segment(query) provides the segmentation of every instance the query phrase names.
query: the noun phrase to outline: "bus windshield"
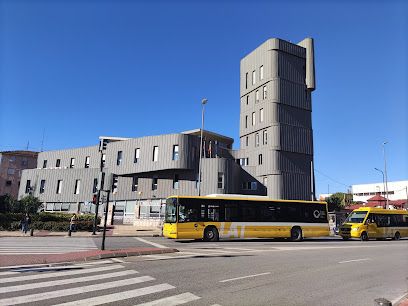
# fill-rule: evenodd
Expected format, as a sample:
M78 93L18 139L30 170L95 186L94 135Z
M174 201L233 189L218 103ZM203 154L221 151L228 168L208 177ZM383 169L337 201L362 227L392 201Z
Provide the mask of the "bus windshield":
M365 211L354 211L356 212L352 212L347 218L344 223L363 223L364 220L367 214L367 212Z
M175 198L168 198L166 201L165 218L165 222L168 223L176 223L177 219L176 218L176 213L177 199Z

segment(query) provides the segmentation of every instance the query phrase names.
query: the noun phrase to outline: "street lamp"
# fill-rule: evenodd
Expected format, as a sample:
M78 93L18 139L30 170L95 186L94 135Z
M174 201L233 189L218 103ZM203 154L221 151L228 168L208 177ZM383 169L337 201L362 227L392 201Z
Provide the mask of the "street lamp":
M389 206L389 202L388 189L387 170L386 157L385 146L388 142L386 141L381 145L383 145L383 149L384 163L385 181L385 186L386 198L387 202L386 203L386 207L388 210Z
M202 122L201 126L200 145L200 149L199 166L198 185L198 194L200 197L201 193L201 179L202 161L203 142L204 118L204 115L205 105L208 101L208 100L204 98L201 102L202 106Z
M385 192L385 185L384 172L381 170L377 168L373 168L376 170L382 173L383 181L383 189Z

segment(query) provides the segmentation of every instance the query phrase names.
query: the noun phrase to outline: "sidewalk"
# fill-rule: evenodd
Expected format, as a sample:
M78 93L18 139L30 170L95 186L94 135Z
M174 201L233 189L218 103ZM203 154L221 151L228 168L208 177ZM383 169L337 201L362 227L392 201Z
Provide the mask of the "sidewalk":
M115 237L157 237L162 235L161 229L155 228L138 228L133 228L124 230L120 228L109 228L106 232L106 236ZM68 236L68 232L54 232L42 230L34 230L33 235L35 237L45 237L49 236L53 237L58 236ZM92 235L92 232L88 232L80 231L71 233L72 237L100 237L104 234L102 229L96 232L96 235ZM0 231L0 237L15 237L30 236L29 232L25 235L20 231Z
M0 255L0 269L10 268L11 266L44 264L68 262L81 262L101 259L123 257L146 255L170 253L178 252L178 249L166 248L145 248L142 247L138 248L132 248L112 250L95 250L57 254L36 254L14 255Z

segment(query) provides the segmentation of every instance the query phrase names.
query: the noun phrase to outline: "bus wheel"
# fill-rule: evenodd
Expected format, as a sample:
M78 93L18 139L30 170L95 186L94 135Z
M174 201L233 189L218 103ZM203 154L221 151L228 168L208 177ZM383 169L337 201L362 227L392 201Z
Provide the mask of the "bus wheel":
M343 235L342 239L345 241L349 240L349 237L344 237Z
M204 232L204 236L203 240L206 241L214 242L219 240L219 235L217 229L214 227L207 227Z
M360 237L361 241L368 241L368 236L366 232L362 232Z
M393 240L400 240L401 236L399 232L396 232L393 238Z
M302 241L303 237L302 236L302 230L298 227L294 227L293 229L292 227L291 234L291 241Z

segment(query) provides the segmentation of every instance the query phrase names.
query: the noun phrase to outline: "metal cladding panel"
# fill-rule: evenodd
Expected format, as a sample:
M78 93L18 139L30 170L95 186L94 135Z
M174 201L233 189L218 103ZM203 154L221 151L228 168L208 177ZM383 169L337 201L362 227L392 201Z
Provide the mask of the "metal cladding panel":
M31 180L31 185L34 189L33 195L39 198L40 201L47 202L79 202L90 201L92 200L94 179L97 179L99 174L99 169L32 169L23 171L22 179L19 192L19 198L25 196L25 189L27 180ZM74 194L76 180L80 180L80 185L79 194ZM57 181L62 180L61 194L57 194ZM40 194L40 186L41 180L45 180L45 184L44 193Z
M192 138L197 138L192 136L181 134L168 134L170 135L151 136L131 139L124 141L109 143L106 152L106 164L112 172L118 175L123 175L135 173L149 172L170 169L190 169L194 168L194 158L190 153L195 142ZM179 160L172 160L174 144L179 146ZM158 160L153 162L153 147L158 146ZM120 165L117 165L118 151L122 151L122 161ZM140 147L140 155L138 160L135 164L135 150Z
M236 192L238 184L237 177L236 175L239 168L232 159L218 158L203 158L202 161L202 178L201 195L214 194L214 193L223 194L232 193ZM224 179L223 183L225 188L218 188L218 173L223 173Z
M278 75L279 77L289 81L301 84L305 84L306 72L306 62L305 58L300 58L296 56L285 53L279 53L278 58Z
M305 84L301 84L295 83L282 79L276 79L271 82L271 95L270 99L272 103L273 102L284 104L294 107L304 109L310 111L311 109L311 103L310 94L307 90Z
M307 86L310 90L314 90L316 88L315 81L315 75L314 54L314 42L312 38L307 38L297 44L300 46L304 47L306 50L306 82Z
M100 163L100 159L99 146L92 146L88 147L84 147L80 148L63 150L49 151L39 153L37 163L37 168L42 168L44 160L47 160L47 169L53 169L57 168L56 163L57 159L60 159L60 169L64 169L70 167L71 158L75 158L75 164L74 168L85 168L85 160L87 156L90 156L90 161L89 168L99 168Z
M270 117L272 117L270 123L279 123L292 126L300 127L306 129L312 129L311 115L310 111L307 111L295 108L282 104L271 104L271 111L268 110L268 115L270 112Z
M297 153L313 155L313 150L312 131L309 129L305 129L298 127L286 125L278 125L272 126L269 130L271 135L270 140L270 144L272 149Z

